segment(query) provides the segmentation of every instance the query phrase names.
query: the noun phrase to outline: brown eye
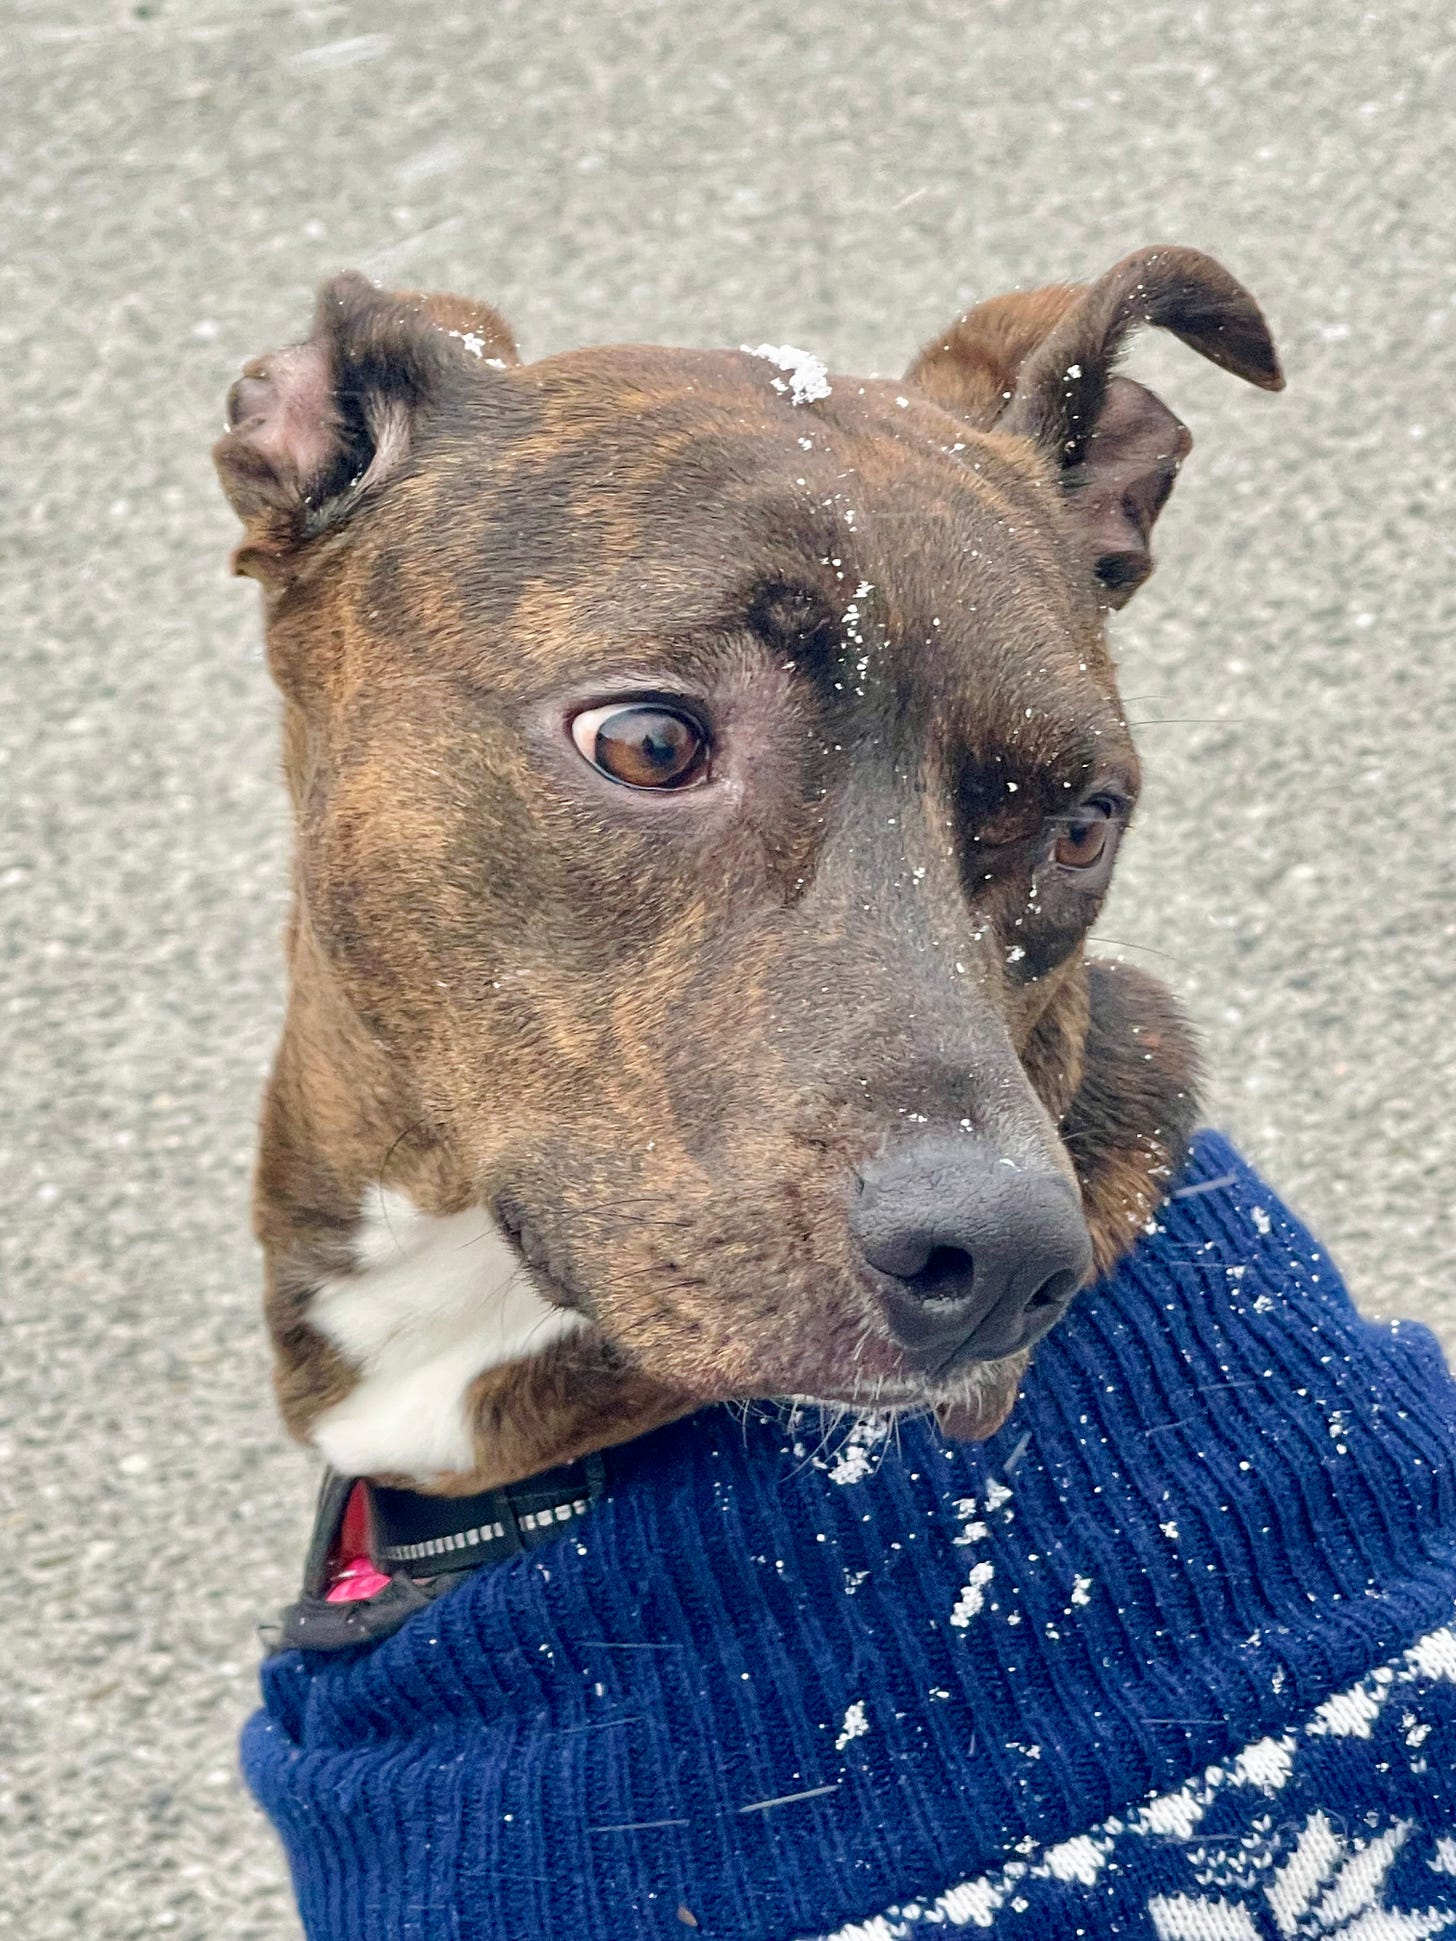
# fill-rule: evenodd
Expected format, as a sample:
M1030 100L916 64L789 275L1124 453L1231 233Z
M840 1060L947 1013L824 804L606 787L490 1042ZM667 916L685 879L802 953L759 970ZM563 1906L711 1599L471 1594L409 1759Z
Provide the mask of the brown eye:
M1120 832L1120 825L1115 821L1112 805L1101 800L1082 805L1070 819L1055 843L1053 854L1055 862L1066 869L1088 869L1108 858Z
M708 740L701 726L685 714L656 703L616 703L583 711L570 722L573 741L583 756L603 773L622 784L639 789L680 789L703 778L707 769Z

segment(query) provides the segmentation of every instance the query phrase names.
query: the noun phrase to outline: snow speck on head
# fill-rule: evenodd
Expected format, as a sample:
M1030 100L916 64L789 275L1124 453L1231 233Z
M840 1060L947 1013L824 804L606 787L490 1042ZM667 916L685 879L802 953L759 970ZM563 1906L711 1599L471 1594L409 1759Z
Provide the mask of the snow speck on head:
M836 1750L842 1751L854 1740L868 1734L869 1727L863 1701L854 1701L846 1711L842 1727L835 1743Z
M485 340L478 334L472 331L452 330L444 333L449 337L460 342L467 353L479 360L483 358Z
M1179 1530L1176 1521L1171 1520L1160 1523L1159 1527L1163 1535L1170 1540L1175 1541L1179 1538Z
M826 368L822 361L811 353L789 345L774 345L765 343L755 347L741 346L745 353L765 360L787 375L787 381L778 377L770 381L775 389L789 395L791 403L796 406L827 398L831 393Z
M1092 1578L1085 1576L1075 1576L1071 1596L1071 1606L1086 1606L1090 1601Z
M1011 1499L1012 1493L1011 1488L992 1478L986 1485L986 1508L988 1512L994 1512Z
M1250 1207L1250 1217L1256 1229L1261 1236L1267 1236L1271 1231L1271 1222L1269 1214L1263 1206L1255 1205Z

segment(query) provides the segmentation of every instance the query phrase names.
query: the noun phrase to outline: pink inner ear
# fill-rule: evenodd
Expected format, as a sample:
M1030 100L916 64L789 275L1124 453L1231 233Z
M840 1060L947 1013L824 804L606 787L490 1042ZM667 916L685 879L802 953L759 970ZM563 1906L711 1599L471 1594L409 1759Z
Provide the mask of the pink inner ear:
M247 448L254 467L269 470L280 483L294 486L302 493L325 473L336 451L339 426L332 396L329 358L323 344L312 342L287 348L250 362L228 395L228 414L232 441Z
M1121 605L1152 571L1149 535L1193 440L1187 429L1155 395L1133 380L1115 376L1107 384L1103 406L1088 444L1073 507L1085 531L1111 604Z

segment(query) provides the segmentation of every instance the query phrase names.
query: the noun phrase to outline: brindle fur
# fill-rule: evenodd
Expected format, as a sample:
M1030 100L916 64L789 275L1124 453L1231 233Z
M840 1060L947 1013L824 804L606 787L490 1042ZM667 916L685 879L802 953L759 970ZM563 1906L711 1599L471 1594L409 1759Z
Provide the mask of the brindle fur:
M363 1194L382 1179L433 1212L492 1206L548 1298L579 1307L593 1327L476 1382L477 1469L429 1486L476 1489L615 1442L712 1399L804 1394L953 1404L961 1433L989 1433L1010 1408L1024 1356L947 1397L907 1381L846 1222L858 1164L917 1125L972 1129L1015 1159L1067 1169L1078 1182L1100 1269L1124 1252L1153 1212L1194 1120L1194 1054L1174 1003L1141 972L1085 960L1084 939L1102 894L1039 868L1048 821L1108 775L1132 798L1138 771L1105 639L1105 616L1149 571L1148 532L1190 441L1165 406L1110 368L1128 327L1152 320L1266 389L1282 379L1253 299L1204 256L1166 248L1130 258L1094 285L1002 297L964 316L895 383L834 378L827 399L794 405L765 360L740 353L611 347L519 363L507 326L483 304L380 292L353 276L325 287L309 341L247 367L216 459L246 532L235 565L262 582L296 833L288 1015L265 1108L256 1203L283 1415L300 1438L354 1375L308 1323L311 1291L344 1271ZM687 698L715 733L715 786L674 796L616 789L577 756L563 727L571 709L641 691Z

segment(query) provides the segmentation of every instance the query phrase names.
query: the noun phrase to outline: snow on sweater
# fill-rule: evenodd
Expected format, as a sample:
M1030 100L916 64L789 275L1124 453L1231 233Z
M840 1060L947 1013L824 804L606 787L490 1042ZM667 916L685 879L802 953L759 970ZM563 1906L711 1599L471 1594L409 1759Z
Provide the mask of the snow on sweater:
M1041 1345L1010 1423L985 1445L947 1444L927 1419L833 1429L809 1412L711 1410L610 1454L608 1499L560 1542L483 1571L368 1650L275 1656L243 1744L246 1775L286 1844L309 1941L610 1941L700 1933L709 1941L917 1941L945 1933L1193 1941L1411 1941L1456 1930L1456 1610L1456 1389L1423 1328L1361 1322L1322 1250L1221 1138L1205 1132L1151 1235Z

